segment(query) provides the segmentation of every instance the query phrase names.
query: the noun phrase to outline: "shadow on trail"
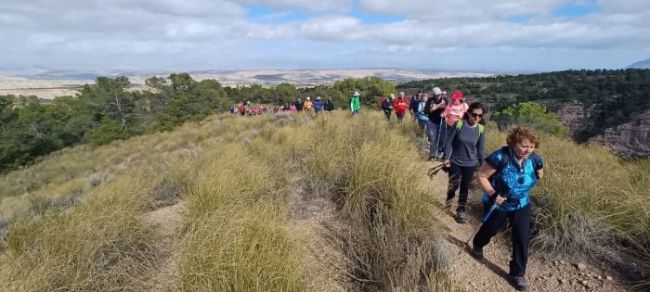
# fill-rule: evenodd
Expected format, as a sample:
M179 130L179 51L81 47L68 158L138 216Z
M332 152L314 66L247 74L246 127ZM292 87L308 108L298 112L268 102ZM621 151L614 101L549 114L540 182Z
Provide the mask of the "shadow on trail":
M491 271L502 278L510 285L514 288L510 282L508 273L499 266L484 258L480 260L471 257L483 265ZM468 247L465 242L451 235L447 235L447 240L452 244L456 245L461 251L466 253L470 256L472 256Z

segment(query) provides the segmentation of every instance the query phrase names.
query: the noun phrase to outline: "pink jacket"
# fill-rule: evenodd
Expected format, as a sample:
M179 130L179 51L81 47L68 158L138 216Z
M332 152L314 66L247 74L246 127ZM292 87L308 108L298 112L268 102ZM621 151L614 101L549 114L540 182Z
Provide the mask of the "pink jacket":
M444 112L444 116L448 125L453 126L458 120L462 119L465 113L468 110L469 106L464 102L455 106L453 103L447 105Z

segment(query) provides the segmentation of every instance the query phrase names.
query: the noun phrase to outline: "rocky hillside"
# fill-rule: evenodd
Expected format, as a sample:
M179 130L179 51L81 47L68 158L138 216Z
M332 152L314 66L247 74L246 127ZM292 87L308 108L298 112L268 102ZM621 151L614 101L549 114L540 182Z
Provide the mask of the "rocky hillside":
M616 126L604 129L603 133L595 136L589 137L589 133L602 132L593 121L599 118L602 114L606 114L600 106L596 105L586 106L579 102L571 102L569 103L564 103L557 107L556 113L562 122L569 127L571 136L576 140L589 141L598 143L602 145L607 146L616 152L626 157L646 157L650 156L650 118L646 117L650 112L649 110L630 119L630 121Z
M650 117L648 117L650 111L646 111L630 122L611 128L606 129L604 134L592 138L591 140L610 147L613 150L626 156L637 156L646 157L650 156Z
M546 105L548 109L557 114L562 122L569 127L572 138L579 143L593 141L606 145L623 156L635 156L648 157L650 124L645 120L645 116L650 110L650 70L628 69L624 70L576 70L512 76L499 76L480 78L459 78L435 79L412 82L399 85L397 89L413 91L420 88L428 90L435 86L451 90L457 88L463 91L468 100L479 100L489 105L490 112L500 111L513 104L530 101Z

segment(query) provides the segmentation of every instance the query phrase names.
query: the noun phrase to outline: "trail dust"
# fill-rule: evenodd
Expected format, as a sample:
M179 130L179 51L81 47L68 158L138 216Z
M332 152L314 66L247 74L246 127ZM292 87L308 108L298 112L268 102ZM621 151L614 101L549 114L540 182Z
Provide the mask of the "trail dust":
M162 238L161 246L163 247L163 258L159 267L152 272L145 286L150 291L176 291L180 290L178 271L179 255L179 248L178 246L183 219L186 208L184 202L179 203L158 209L145 214L142 218L143 223L154 226Z
M477 229L483 215L480 203L480 191L470 190L468 220L467 224L460 224L455 221L456 200L452 208L436 215L441 223L449 229L447 237L453 258L452 276L463 291L516 291L508 282L509 260L511 252L509 245L510 238L506 238L502 232L495 236L492 240L484 249L485 260L479 261L470 256L465 243ZM613 274L583 263L574 263L562 260L546 260L531 254L528 261L526 277L530 285L529 291L626 291L623 285ZM432 180L427 176L423 179L441 208L444 204L448 182L448 175L441 171ZM432 168L440 162L431 162Z

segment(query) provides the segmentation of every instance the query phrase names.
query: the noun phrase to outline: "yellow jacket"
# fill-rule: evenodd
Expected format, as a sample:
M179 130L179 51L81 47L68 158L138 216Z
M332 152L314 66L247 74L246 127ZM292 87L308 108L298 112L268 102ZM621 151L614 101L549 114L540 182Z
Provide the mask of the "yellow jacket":
M306 100L304 103L304 110L307 110L308 111L312 109L313 108L313 104L311 100Z

